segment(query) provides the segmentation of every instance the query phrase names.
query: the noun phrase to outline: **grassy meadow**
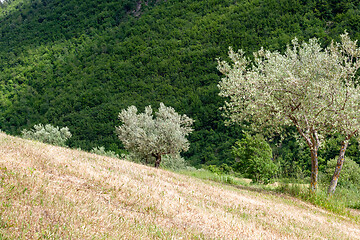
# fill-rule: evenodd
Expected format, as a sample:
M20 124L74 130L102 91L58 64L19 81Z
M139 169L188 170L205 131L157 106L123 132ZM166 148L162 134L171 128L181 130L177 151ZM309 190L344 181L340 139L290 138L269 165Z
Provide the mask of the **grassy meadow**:
M141 165L117 159L45 144L13 137L0 132L0 239L360 239L360 223L353 218L336 214L283 194L266 191L256 191L246 187L238 187ZM353 210L352 214L359 216L359 211Z

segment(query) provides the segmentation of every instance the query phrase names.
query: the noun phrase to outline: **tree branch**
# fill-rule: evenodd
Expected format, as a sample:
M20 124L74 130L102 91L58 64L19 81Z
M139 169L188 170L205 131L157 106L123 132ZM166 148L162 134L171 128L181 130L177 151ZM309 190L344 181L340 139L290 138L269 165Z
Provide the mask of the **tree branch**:
M311 149L312 144L310 140L304 133L300 127L298 122L296 118L293 116L289 115L289 117L296 127L300 135L305 139L307 144L308 144L309 148Z

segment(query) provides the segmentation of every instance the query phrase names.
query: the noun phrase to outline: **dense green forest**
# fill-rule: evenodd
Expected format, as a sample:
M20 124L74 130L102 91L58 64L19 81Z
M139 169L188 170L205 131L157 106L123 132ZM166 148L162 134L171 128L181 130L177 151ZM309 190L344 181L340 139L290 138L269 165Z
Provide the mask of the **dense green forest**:
M123 151L121 143L114 134L115 126L119 126L118 113L123 109L135 104L140 110L149 105L158 108L160 102L173 107L182 114L186 114L195 120L195 131L190 135L191 148L183 155L193 166L208 165L234 164L231 149L236 140L243 138L246 126L225 126L220 108L225 100L218 96L217 85L222 76L217 69L217 58L226 59L228 48L243 49L249 54L263 46L267 49L283 51L294 36L301 40L318 37L324 46L347 30L352 39L360 39L360 1L295 0L152 0L147 1L123 0L8 0L0 3L0 130L16 135L38 123L68 126L73 136L69 141L69 146L89 150L96 146L103 146L107 149L119 153ZM289 137L279 145L279 139L271 139L275 159L282 167L281 173L285 176L300 177L309 174L309 151L293 137ZM331 136L320 153L320 160L325 162L336 156L339 150L336 136ZM360 155L354 140L346 154L360 164Z

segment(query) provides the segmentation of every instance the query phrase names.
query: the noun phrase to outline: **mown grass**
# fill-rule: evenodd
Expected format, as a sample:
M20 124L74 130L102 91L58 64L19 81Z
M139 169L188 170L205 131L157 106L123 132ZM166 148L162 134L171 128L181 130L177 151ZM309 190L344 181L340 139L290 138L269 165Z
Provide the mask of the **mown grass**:
M360 227L349 218L332 214L292 198L285 198L280 194L274 194L264 190L259 192L253 191L253 186L238 178L231 176L223 176L204 171L188 172L187 176L112 158L16 138L0 133L0 239L350 239L360 239ZM336 222L329 226L327 222ZM247 188L232 187L242 186Z
M235 186L242 186L255 191L263 190L271 192L280 193L294 197L335 213L348 217L360 223L360 215L352 215L349 208L356 209L360 209L360 194L357 188L346 188L338 186L334 195L329 197L326 191L328 187L324 184L320 185L316 194L311 194L309 191L309 184L305 184L304 182L299 183L296 179L290 179L280 180L280 179L273 184L264 185L264 184L251 183L251 180L238 178L228 174L219 174L203 169L197 170L185 170L179 171L179 173L201 179L209 180L221 183L229 184Z

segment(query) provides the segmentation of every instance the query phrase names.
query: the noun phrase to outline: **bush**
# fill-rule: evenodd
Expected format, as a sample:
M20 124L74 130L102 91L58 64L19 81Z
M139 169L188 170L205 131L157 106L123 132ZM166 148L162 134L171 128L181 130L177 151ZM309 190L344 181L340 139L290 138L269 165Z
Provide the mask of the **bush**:
M72 135L67 127L64 127L60 129L58 126L55 127L49 124L44 125L40 124L36 125L34 125L33 129L28 130L24 129L21 133L22 133L22 137L26 139L36 140L42 142L59 146L66 146L65 142L69 139Z
M260 136L255 136L253 137L247 134L246 134L244 139L236 142L236 144L233 148L233 153L235 157L236 162L234 165L234 169L244 174L244 176L250 178L253 182L268 183L278 170L277 165L273 161L272 155L272 151L268 143Z
M119 158L119 155L112 151L107 151L106 152L105 147L101 146L102 147L95 147L89 152L104 156L106 156L114 158Z
M346 156L344 162L338 181L338 186L349 188L353 186L360 187L360 166L356 162L351 159L347 157ZM324 175L323 180L324 181L328 183L330 182L334 173L335 168L337 164L337 159L333 159L329 161L328 161L326 166Z
M169 169L175 171L177 171L182 170L187 168L187 164L184 158L183 158L179 155L165 155L163 158L163 159L161 164L162 168Z
M219 175L225 174L229 174L233 172L232 168L226 164L224 162L222 165L218 166L214 165L210 165L206 167L206 169L213 173L215 173Z

